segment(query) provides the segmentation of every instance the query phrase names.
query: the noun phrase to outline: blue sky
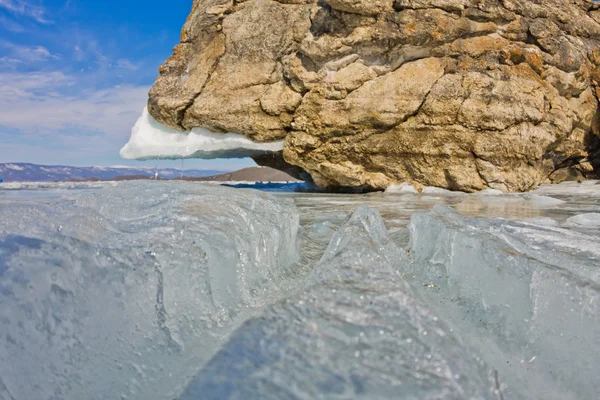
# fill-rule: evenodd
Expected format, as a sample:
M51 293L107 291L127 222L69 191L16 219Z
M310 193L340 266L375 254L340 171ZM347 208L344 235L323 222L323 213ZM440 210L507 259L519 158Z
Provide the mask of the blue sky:
M0 162L31 162L40 164L95 165L138 165L181 166L181 161L145 162L126 161L119 158L118 151L128 140L131 128L145 106L148 91L158 73L157 69L171 53L173 47L179 40L180 30L191 8L192 0L157 1L139 0L0 0ZM251 160L186 160L184 166L188 168L206 168L235 169L253 164Z

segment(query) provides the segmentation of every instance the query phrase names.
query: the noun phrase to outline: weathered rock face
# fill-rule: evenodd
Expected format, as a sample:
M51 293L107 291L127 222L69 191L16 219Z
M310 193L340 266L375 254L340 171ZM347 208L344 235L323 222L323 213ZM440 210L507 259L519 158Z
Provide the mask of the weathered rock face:
M308 172L320 187L346 186L379 189L402 181L473 192L490 187L507 191L526 191L541 183L589 177L600 171L600 130L598 100L600 93L600 9L592 0L237 0L196 0L173 56L165 63L148 99L150 113L161 123L181 130L199 126L219 132L238 132L258 142L286 138L282 164L286 169L291 164Z

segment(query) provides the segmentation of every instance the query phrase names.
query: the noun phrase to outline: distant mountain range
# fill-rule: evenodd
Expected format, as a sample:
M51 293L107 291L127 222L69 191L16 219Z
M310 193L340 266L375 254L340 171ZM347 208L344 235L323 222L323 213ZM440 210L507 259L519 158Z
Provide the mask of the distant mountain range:
M124 166L100 167L95 166L89 167L55 166L40 165L25 163L0 163L0 178L5 182L37 182L60 181L89 180L113 180L126 177L138 177L141 179L149 177L154 177L157 172L158 177L164 179L175 179L183 176L189 178L199 178L212 176L229 172L220 170L197 170L199 169L182 170L171 168L139 168Z
M203 181L226 182L298 182L300 181L283 172L269 167L249 167L237 171L225 173L207 177L184 177L183 180L194 181Z

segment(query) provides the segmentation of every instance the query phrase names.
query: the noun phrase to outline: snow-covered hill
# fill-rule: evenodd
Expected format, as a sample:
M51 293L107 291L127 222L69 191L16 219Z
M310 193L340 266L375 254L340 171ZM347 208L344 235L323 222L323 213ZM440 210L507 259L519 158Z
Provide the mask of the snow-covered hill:
M177 178L182 175L186 177L206 177L222 173L227 171L215 170L184 170L169 168L155 170L154 168L139 168L124 166L102 167L94 167L50 166L25 163L0 163L0 177L4 182L51 181L82 180L89 179L110 180L118 177L135 176L144 176L153 177L157 171L159 178L170 179Z

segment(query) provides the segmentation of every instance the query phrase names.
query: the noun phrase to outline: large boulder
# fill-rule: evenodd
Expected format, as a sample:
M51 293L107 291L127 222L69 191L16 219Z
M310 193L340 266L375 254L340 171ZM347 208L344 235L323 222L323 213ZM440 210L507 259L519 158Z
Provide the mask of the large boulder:
M286 138L281 165L301 167L320 187L351 187L380 190L400 181L466 191L494 188L506 191L526 191L542 183L596 176L600 168L600 135L598 97L600 93L600 6L592 0L239 0L194 0L193 9L171 58L160 68L160 74L150 93L149 112L160 123L183 131L200 126L216 132L238 132L259 143Z

